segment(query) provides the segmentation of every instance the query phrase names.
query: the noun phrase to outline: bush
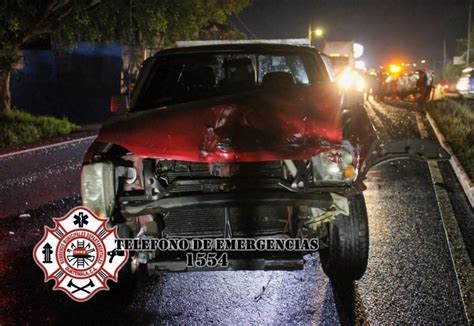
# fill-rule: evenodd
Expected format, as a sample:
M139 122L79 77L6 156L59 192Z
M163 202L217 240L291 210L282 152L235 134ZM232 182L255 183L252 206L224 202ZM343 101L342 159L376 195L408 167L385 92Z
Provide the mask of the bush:
M43 139L70 133L78 128L78 126L72 123L66 118L64 117L60 119L48 116L35 116L29 113L14 109L4 116L0 118L0 147L3 147L28 143Z
M445 101L433 102L428 105L428 110L435 120L456 156L457 156L470 178L473 179L474 175L474 110L466 104L463 105L451 100L443 100Z
M461 76L462 70L465 67L461 65L454 65L451 63L442 68L441 75L442 80L443 80L450 83L456 83L460 76Z

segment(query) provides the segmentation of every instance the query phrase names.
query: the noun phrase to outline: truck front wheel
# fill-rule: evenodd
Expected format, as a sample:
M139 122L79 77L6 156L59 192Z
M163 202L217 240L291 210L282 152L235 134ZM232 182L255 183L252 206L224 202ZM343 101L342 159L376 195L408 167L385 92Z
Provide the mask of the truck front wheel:
M320 254L321 266L326 274L331 280L345 282L357 280L361 278L366 271L368 259L369 241L368 219L364 197L361 193L349 199L349 216L343 215L338 215L336 219L326 224L326 237L322 243L326 244L320 247Z

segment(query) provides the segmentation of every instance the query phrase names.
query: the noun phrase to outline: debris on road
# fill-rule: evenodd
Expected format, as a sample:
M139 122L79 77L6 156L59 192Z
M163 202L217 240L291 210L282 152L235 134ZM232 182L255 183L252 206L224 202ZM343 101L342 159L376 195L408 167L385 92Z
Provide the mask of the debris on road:
M265 286L263 286L261 292L257 295L254 297L254 301L256 302L260 301L263 297L263 295L267 289L273 277L270 277Z

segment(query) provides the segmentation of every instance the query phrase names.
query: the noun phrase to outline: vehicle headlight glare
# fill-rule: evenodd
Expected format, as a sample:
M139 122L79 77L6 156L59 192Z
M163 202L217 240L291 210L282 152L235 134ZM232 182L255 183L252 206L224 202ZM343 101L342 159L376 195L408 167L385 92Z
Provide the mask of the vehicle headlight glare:
M364 79L360 76L357 76L355 83L355 84L357 91L363 91L365 88L365 83Z
M353 74L349 71L344 71L346 72L343 72L339 79L339 85L341 89L346 90L350 88L351 88L354 83L354 78Z

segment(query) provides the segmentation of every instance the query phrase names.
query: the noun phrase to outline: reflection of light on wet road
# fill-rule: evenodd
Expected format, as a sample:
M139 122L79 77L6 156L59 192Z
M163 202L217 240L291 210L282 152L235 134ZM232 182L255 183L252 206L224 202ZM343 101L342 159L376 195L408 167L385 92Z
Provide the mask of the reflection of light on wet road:
M196 322L235 323L242 324L266 322L283 324L288 323L318 323L331 320L337 322L338 318L335 312L335 304L328 278L323 274L317 257L309 257L303 271L271 271L199 272L180 274L168 274L161 278L159 282L150 282L143 292L147 293L147 297L133 305L140 310L143 306L153 308L147 312L153 314L153 320L164 320L172 322Z
M390 237L391 235L390 230L387 226L386 221L387 217L386 215L391 213L386 211L380 205L380 201L386 199L382 199L382 194L379 188L380 186L379 182L383 180L383 172L380 171L380 169L376 169L368 173L365 183L368 189L364 192L364 196L367 208L369 220L369 227L370 237Z
M367 307L369 323L386 320L396 320L401 323L444 323L448 320L462 325L465 321L455 276L453 272L450 257L439 216L439 212L426 163L414 161L399 160L380 166L369 173L366 183L368 189L364 192L368 211L370 236L369 264L366 275L358 282L362 300Z

